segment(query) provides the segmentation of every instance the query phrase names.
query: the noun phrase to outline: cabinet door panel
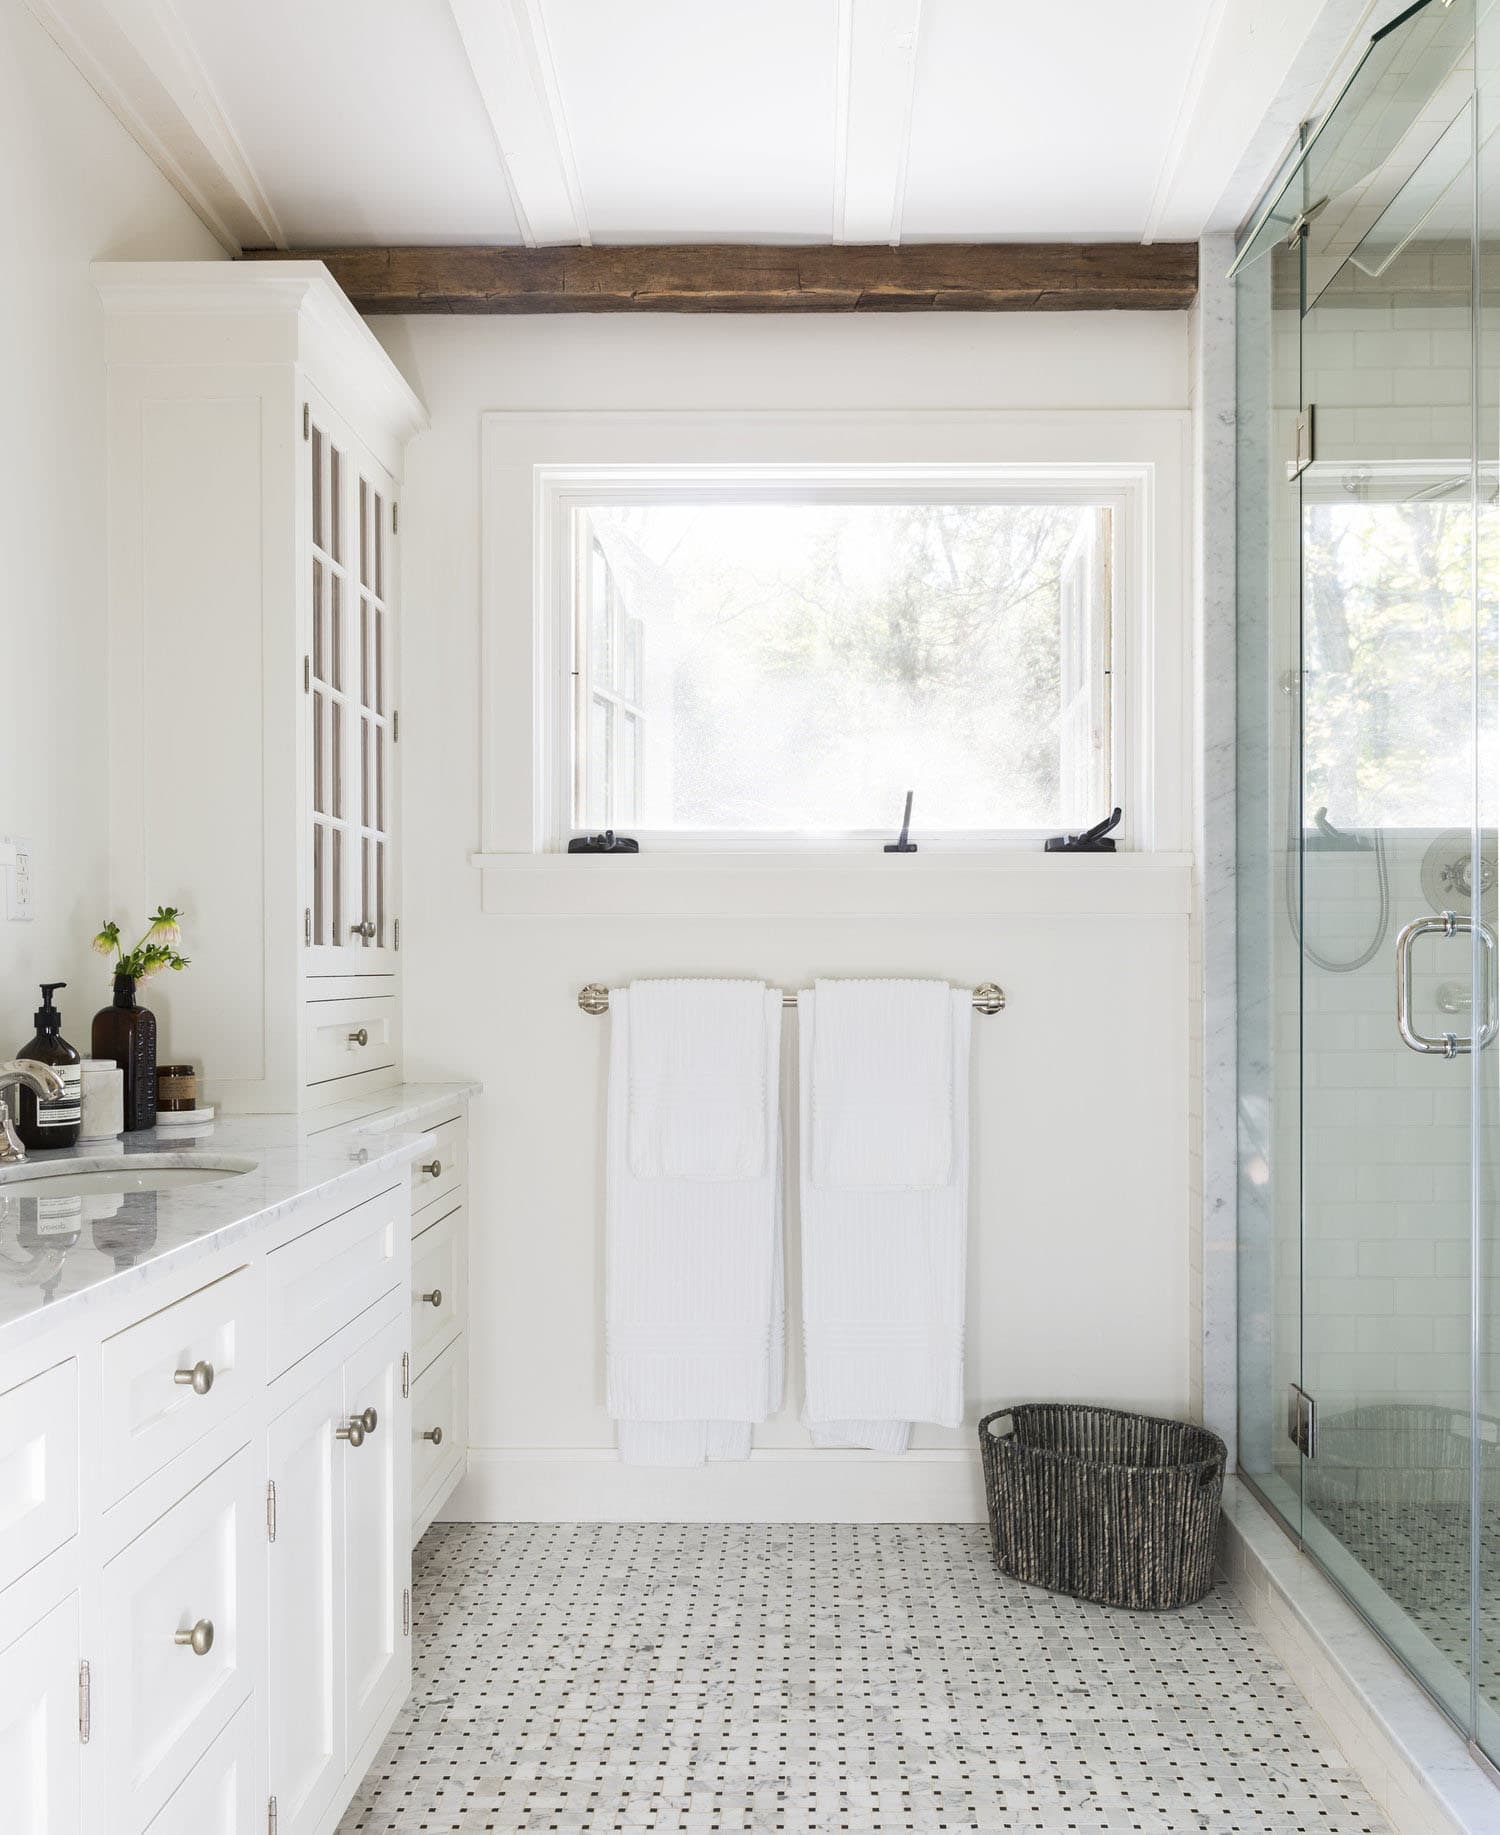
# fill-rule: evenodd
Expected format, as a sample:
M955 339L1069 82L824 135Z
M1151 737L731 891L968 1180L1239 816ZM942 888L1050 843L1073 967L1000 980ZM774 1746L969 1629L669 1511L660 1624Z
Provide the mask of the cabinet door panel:
M247 1445L135 1538L104 1569L104 1659L94 1679L107 1683L106 1783L113 1835L133 1835L156 1813L250 1692L257 1664L264 1533L257 1465ZM212 1628L210 1645L203 1651L180 1639L207 1622Z
M270 1740L269 1789L278 1802L278 1835L303 1835L317 1826L345 1771L343 1615L340 1585L344 1527L342 1466L349 1449L334 1437L342 1415L343 1384L340 1369L332 1367L270 1426L269 1461L276 1502L276 1536L269 1549L269 1639L267 1705Z
M254 1704L248 1701L215 1741L149 1827L147 1835L263 1835L267 1820L264 1805L257 1805L255 1793Z
M4 1800L3 1825L8 1835L76 1835L81 1827L80 1748L78 1732L79 1664L78 1601L74 1594L0 1654L0 1786Z
M415 1239L412 1248L412 1368L418 1376L457 1334L466 1315L467 1241L464 1209L461 1204Z
M77 1363L72 1359L0 1395L0 1591L78 1531L78 1445Z
M401 1397L401 1361L409 1324L404 1316L392 1320L348 1358L344 1368L345 1407L351 1417L374 1408L378 1426L343 1463L346 1532L345 1625L349 1753L355 1753L394 1690L410 1681L409 1636L403 1621L403 1594L409 1584L409 1551L405 1530L409 1509L410 1464L407 1437L408 1403Z

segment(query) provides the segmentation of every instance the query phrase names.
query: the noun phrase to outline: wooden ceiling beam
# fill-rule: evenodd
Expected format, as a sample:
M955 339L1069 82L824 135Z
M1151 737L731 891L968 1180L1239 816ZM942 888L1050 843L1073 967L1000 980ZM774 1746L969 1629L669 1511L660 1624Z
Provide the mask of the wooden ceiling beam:
M361 313L541 314L591 312L770 312L1182 310L1192 303L1197 287L1197 244L1177 243L992 243L820 246L710 244L568 247L398 247L246 252L246 259L321 259Z

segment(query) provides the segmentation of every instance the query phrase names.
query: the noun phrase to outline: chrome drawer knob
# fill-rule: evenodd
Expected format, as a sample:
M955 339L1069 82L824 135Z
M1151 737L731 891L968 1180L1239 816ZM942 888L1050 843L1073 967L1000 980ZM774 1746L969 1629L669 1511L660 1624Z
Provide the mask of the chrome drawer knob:
M179 1368L174 1371L174 1384L185 1386L190 1386L195 1394L201 1396L206 1395L212 1388L215 1378L214 1366L205 1360L200 1360L189 1368Z
M189 1647L196 1656L205 1656L212 1650L214 1639L214 1626L210 1619L203 1619L196 1622L189 1630L179 1631L174 1634L174 1645Z
M441 1288L435 1288L420 1295L421 1302L431 1305L436 1308L441 1306L443 1297Z
M420 1170L435 1179L441 1176L442 1170L442 1162L438 1157L430 1162L422 1163Z
M366 940L371 940L375 937L377 932L375 923L371 920L364 921L350 926L351 934L358 936Z
M362 1047L368 1046L369 1036L366 1028L362 1027L348 1034L348 1043Z
M365 1437L365 1429L360 1417L351 1417L348 1421L335 1430L335 1437L339 1440L346 1442L356 1450L363 1444Z
M443 1438L442 1428L438 1426L424 1432L421 1437L425 1441L429 1442L435 1446L440 1446Z
M362 1427L366 1435L373 1435L378 1425L378 1415L374 1407L368 1407L361 1413L351 1418L357 1420Z

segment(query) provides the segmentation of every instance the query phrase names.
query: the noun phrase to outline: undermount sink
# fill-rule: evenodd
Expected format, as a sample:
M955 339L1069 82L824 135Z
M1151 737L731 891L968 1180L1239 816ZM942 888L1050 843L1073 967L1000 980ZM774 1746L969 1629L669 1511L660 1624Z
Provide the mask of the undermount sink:
M66 1197L164 1191L224 1181L255 1169L256 1161L229 1155L144 1153L108 1159L79 1159L23 1164L0 1170L0 1196Z

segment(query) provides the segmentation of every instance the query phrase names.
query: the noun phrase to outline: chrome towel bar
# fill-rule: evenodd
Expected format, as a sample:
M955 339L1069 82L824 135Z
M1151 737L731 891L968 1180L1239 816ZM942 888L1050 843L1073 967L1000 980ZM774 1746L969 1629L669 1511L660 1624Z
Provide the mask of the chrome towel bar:
M972 989L972 1005L977 1012L987 1015L997 1014L1005 1008L1007 1000L1004 990L995 982L983 982ZM587 1014L597 1016L608 1012L611 990L603 984L589 983L580 990L577 999L580 1009ZM796 1006L797 996L796 991L782 990L782 1005L789 1008Z

